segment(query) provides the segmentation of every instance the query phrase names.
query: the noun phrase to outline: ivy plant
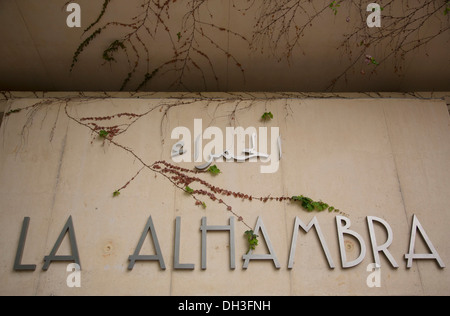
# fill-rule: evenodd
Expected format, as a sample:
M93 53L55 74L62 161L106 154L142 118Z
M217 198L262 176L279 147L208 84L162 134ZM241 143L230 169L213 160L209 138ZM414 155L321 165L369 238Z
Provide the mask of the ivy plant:
M291 198L293 201L297 201L300 202L302 207L309 212L316 211L320 212L326 210L327 208L329 212L336 211L334 212L339 212L339 209L336 209L328 204L324 202L320 201L315 201L308 197L306 197L302 195L298 196L294 196Z
M274 116L273 115L271 112L266 112L262 115L261 119L265 121L273 119Z
M365 58L367 64L372 64L378 66L379 64L376 60L375 58L370 55L366 55Z
M212 165L214 166L210 166L207 171L208 171L213 175L217 175L222 172L220 170L216 165Z
M99 137L101 138L105 138L107 137L109 133L105 130L100 130L99 133Z
M341 5L336 2L338 1L332 1L329 6L334 13L334 15L337 15L338 11L338 9L340 6Z
M109 62L116 61L114 57L113 58L113 54L119 50L119 48L124 49L125 49L125 44L124 46L123 41L115 40L110 45L103 53L102 57L105 61Z
M185 189L186 192L190 194L194 193L194 190L188 186L186 186Z
M249 245L247 254L251 250L255 250L255 249L258 244L258 239L257 239L259 236L255 234L253 230L247 230L245 233L246 237L247 237L248 245L248 247Z

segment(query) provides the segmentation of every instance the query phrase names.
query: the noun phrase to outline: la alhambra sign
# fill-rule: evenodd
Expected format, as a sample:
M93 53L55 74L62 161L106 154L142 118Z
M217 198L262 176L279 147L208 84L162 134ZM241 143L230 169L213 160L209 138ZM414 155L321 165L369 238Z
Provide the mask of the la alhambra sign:
M280 121L259 122L265 103L258 104L241 114L239 122L257 127L242 131L247 139L231 155L223 154L231 145L227 139L229 123L226 116L235 104L220 106L214 114L225 119L214 121L215 128L207 118L216 107L197 101L188 107L173 107L166 129L166 138L174 131L174 137L163 146L158 136L162 112L158 111L140 120L124 135L113 140L134 150L149 164L157 160L171 161L171 152L192 151L175 157L192 170L208 161L208 156L222 154L221 158L239 158L245 151L262 154L277 153L268 161L257 156L256 163L241 163L214 160L223 173L217 176L202 172L198 177L221 187L260 196L290 196L294 193L308 192L312 197L332 200L348 213L306 213L294 202L261 202L216 195L226 200L260 238L256 250L248 250L242 222L221 204L207 199L207 208L196 206L189 194L177 188L161 174L145 170L116 198L111 193L131 179L142 166L137 159L121 148L94 138L90 130L63 115L65 104L45 104L44 111L37 111L26 144L17 150L23 121L27 118L25 111L11 116L1 125L3 148L0 157L2 212L2 267L3 293L57 294L96 293L192 294L201 295L208 291L213 294L279 294L414 293L448 293L448 231L447 196L444 189L448 183L448 142L443 129L448 127L447 107L439 101L419 100L286 100L269 102L268 107ZM96 104L72 100L66 107L67 113L77 119L125 112L141 113L166 102L158 100L113 100L95 100ZM366 267L369 263L382 269L383 285L379 291L366 288ZM80 290L66 289L67 264L81 266L82 284ZM26 103L22 100L11 101L11 109L22 108L40 101L32 99ZM291 103L296 105L285 123L282 110ZM254 133L258 135L256 152L247 146ZM321 116L326 127L315 125L309 118ZM283 155L278 155L280 134L283 141ZM54 127L54 139L49 143L48 136ZM184 148L173 145L182 140Z
M270 141L268 135L266 127L259 128L259 143L257 147L256 128L226 128L226 140L232 143L226 145L230 148L234 148L234 136L238 136L238 147L248 135L252 149L241 149L247 155L253 155L252 159L242 156L237 157L230 154L226 151L219 155L208 154L207 150L221 150L223 137L221 128L209 127L203 132L202 120L194 119L194 134L199 134L193 145L194 149L193 154L195 160L201 162L203 157L207 161L206 168L215 159L225 157L228 162L233 161L243 162L248 161L255 162L258 155L268 159L269 164L266 171L261 167L261 173L272 173L277 171L279 166L278 162L281 157L281 142L278 127L272 127ZM345 269L354 267L361 263L366 255L366 244L362 236L354 230L350 230L351 224L350 218L343 216L335 216L341 267ZM414 260L435 260L439 268L445 268L445 264L416 215L413 215L411 226L408 251L404 256L407 269L411 268ZM166 270L164 255L160 245L156 227L150 215L133 254L128 257L128 270L133 270L135 262L158 262L161 270ZM81 270L81 261L72 216L70 216L63 228L50 253L44 259L42 270L46 271L52 262L74 262ZM366 216L375 268L380 268L380 253L384 255L394 269L400 266L388 249L393 241L393 231L387 220L374 216ZM213 231L223 231L229 234L229 251L230 269L236 269L235 236L235 218L230 216L228 225L207 225L207 217L203 217L200 226L201 236L201 270L207 270L207 233ZM307 233L314 227L329 268L334 270L335 264L316 216L306 224L297 216L295 217L287 268L293 269L299 229ZM272 261L275 268L280 270L281 266L262 217L258 216L254 231L256 235L263 236L268 250L268 254L256 254L251 250L241 256L244 262L242 268L247 269L251 260L261 260ZM190 144L192 140L190 130L185 127L176 127L172 132L171 139L183 139L172 147L172 158L175 162L179 162L191 159ZM32 271L36 270L36 264L28 264L22 263L28 228L30 224L30 217L24 217L14 264L14 271ZM180 263L180 249L182 242L180 237L181 223L181 217L176 217L175 221L173 270L195 270L195 263ZM351 236L358 242L360 251L356 259L349 261L346 254L344 236ZM58 250L66 235L69 235L71 251L71 255L57 255ZM428 247L430 253L415 253L415 245L418 232ZM156 253L152 254L141 254L141 250L148 235L150 236ZM374 222L384 227L388 238L382 243L377 238L374 228ZM205 150L200 156L198 152L202 147L201 139L211 139L212 135L216 136L205 146ZM271 148L271 155L256 152L256 147L267 149L267 142ZM187 140L187 151L183 150L185 144L183 140ZM184 158L177 158L187 152Z
M335 217L342 268L351 268L361 263L366 254L366 244L360 234L350 229L351 223L349 218L342 216ZM137 261L158 262L161 270L166 270L166 266L163 253L160 245L155 224L150 216L141 235L134 253L129 256L128 270L132 270ZM412 221L409 246L409 251L405 255L407 269L411 268L414 260L435 260L440 269L446 267L416 215L414 215ZM73 262L82 267L72 217L70 216L63 228L50 254L44 257L43 270L47 270L52 262ZM380 267L380 253L384 254L393 268L399 268L398 264L388 249L393 241L393 232L389 224L381 218L373 216L367 216L367 224L369 231L371 247L376 267ZM201 250L201 270L207 270L207 233L213 231L223 231L229 233L230 269L235 269L235 230L234 217L229 217L229 225L207 225L207 217L202 217L200 229L202 235ZM335 264L330 254L325 237L322 232L316 216L306 225L299 217L295 217L294 226L287 268L293 269L299 229L307 233L314 227L330 269L335 269ZM244 263L242 268L247 269L251 260L270 260L278 270L281 266L275 250L271 243L269 234L261 217L258 217L254 232L263 236L269 253L265 254L255 254L250 250L242 256ZM25 217L22 226L19 243L17 249L14 266L14 271L33 271L37 268L35 264L25 264L21 262L26 241L27 233L31 218ZM174 256L173 269L195 270L195 263L180 263L180 246L182 242L180 239L181 217L177 217L174 241ZM345 249L344 238L347 234L357 239L360 247L360 255L355 259L348 262ZM58 250L66 234L69 235L72 254L68 255L57 255ZM415 247L417 232L421 235L429 249L431 253L415 253ZM380 244L374 231L374 222L381 224L387 231L387 240ZM148 234L150 234L156 254L140 254L144 242Z

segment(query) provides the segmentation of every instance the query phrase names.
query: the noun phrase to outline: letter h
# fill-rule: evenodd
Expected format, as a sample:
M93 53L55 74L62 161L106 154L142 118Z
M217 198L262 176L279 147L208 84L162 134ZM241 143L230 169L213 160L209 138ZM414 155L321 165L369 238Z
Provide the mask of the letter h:
M235 241L234 222L234 218L231 216L229 220L230 224L225 226L207 226L207 218L202 216L202 222L200 229L202 232L202 247L201 245L202 253L201 258L202 264L201 262L201 267L204 271L206 268L206 263L207 259L206 250L206 233L209 231L230 231L230 269L235 269Z

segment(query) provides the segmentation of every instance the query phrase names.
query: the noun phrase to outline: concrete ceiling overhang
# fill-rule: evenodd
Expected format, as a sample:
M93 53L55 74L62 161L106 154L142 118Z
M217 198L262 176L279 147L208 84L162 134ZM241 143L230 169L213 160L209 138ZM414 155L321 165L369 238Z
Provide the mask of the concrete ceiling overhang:
M80 5L81 27L67 27L66 20L70 13L66 11L67 2L60 0L0 0L0 29L2 42L0 46L0 90L65 91L132 91L138 89L144 91L308 91L312 92L333 91L349 92L372 91L450 91L450 14L446 14L449 1L377 1L382 8L380 28L368 28L365 20L370 13L365 11L368 1L282 1L190 0L186 1L128 0L82 0L72 1Z

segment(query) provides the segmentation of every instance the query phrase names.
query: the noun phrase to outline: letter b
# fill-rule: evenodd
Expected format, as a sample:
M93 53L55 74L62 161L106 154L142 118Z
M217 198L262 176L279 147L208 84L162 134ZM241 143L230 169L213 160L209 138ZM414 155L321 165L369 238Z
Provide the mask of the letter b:
M365 244L363 238L359 234L354 231L350 230L351 223L349 219L343 216L337 216L336 219L337 228L338 236L342 267L345 268L350 268L355 266L362 262L365 256L366 250ZM360 252L359 256L355 260L348 262L344 242L344 234L350 235L354 237L358 241L360 245ZM344 225L341 223L344 222Z

